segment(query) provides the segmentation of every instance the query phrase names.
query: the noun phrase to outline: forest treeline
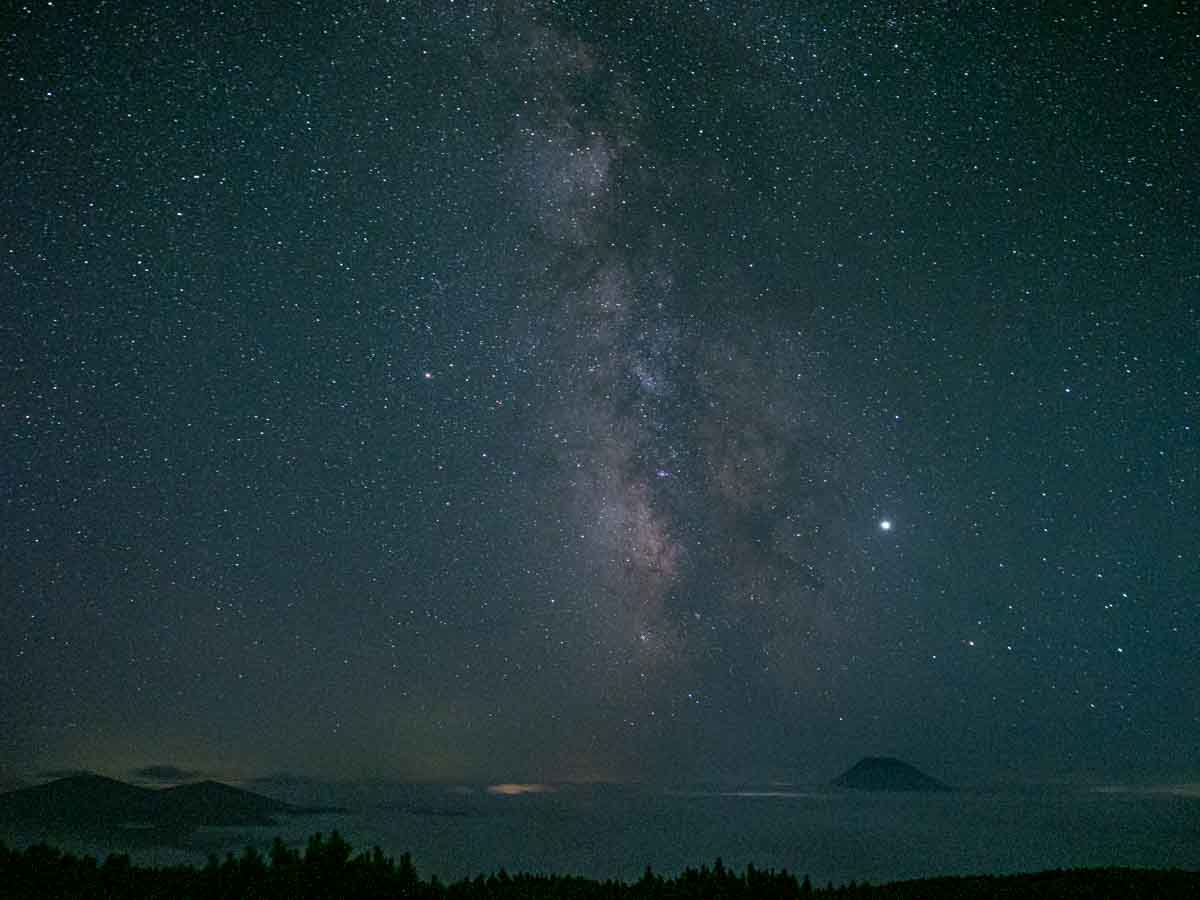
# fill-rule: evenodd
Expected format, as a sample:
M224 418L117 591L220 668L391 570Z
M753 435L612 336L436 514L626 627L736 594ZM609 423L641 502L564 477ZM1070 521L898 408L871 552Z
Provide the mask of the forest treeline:
M0 843L0 899L9 900L72 898L206 900L305 900L309 898L345 898L349 900L623 900L805 900L811 898L914 900L956 900L962 898L1200 898L1200 872L1112 868L1054 871L1022 875L937 878L881 885L857 884L816 886L785 871L766 871L750 866L740 873L729 869L720 861L667 878L648 869L637 882L601 881L572 876L497 873L447 884L435 877L421 878L409 854L389 858L377 847L358 854L336 831L328 837L313 834L302 853L276 839L266 855L248 846L240 856L210 857L206 866L143 867L134 865L127 854L110 854L101 862L90 856L79 857L41 843L20 851Z

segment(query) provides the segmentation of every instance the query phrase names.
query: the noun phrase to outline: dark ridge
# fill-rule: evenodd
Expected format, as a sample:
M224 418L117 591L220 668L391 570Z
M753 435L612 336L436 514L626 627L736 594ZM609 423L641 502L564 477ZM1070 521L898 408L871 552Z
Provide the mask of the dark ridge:
M949 786L926 774L907 763L891 757L865 757L833 781L834 786L857 790L942 792L952 790Z
M32 833L84 834L89 835L140 832L146 837L169 835L175 837L203 826L240 827L277 825L279 816L346 811L339 808L326 807L318 808L300 807L214 781L205 781L162 789L144 788L94 774L67 777L41 785L0 794L0 825Z
M284 802L217 782L209 780L162 789L157 792L161 819L173 825L204 826L268 826L274 824L277 816L292 812L293 807Z
M64 827L73 830L90 830L117 824L138 825L148 824L154 817L157 792L94 774L89 773L64 777L42 785L16 790L0 795L0 822L7 824Z

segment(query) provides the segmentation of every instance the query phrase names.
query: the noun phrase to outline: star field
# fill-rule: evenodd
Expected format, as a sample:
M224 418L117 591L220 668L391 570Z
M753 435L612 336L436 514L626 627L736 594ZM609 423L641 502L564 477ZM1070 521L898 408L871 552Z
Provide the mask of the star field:
M1196 769L1200 362L1196 19L1184 8L1147 4L1058 18L1048 11L788 5L514 3L301 5L286 16L168 3L141 10L30 3L6 18L0 60L6 145L0 206L0 612L0 767L10 780L67 767L118 773L161 764L230 776L289 771L321 776L500 781L827 778L864 753L904 756L957 779L1199 777Z

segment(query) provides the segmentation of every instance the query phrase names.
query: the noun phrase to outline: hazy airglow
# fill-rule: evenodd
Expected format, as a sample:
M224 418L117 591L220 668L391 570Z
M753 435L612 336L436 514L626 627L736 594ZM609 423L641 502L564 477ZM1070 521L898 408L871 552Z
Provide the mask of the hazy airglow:
M497 796L517 796L529 794L538 794L554 792L554 788L549 785L538 783L500 783L487 786L487 793Z

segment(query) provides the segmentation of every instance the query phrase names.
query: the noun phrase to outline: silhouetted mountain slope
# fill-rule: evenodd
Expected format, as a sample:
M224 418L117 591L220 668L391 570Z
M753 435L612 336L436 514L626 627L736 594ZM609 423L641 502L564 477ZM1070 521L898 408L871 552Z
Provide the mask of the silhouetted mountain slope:
M26 830L94 833L138 829L180 832L203 826L268 826L276 824L278 816L317 812L337 812L341 810L302 808L213 781L207 781L158 790L135 786L98 775L87 774L64 778L42 785L0 794L0 825Z
M280 801L213 781L205 781L169 788L158 792L160 819L176 825L184 824L194 826L230 825L249 826L274 824L276 817L294 812L296 808Z
M900 760L888 757L865 757L832 782L833 786L862 790L885 791L950 791L950 787Z
M45 826L67 826L79 828L108 827L119 824L143 824L153 818L156 805L156 792L95 774L81 774L63 778L41 785L0 794L0 822L19 825L34 823Z

